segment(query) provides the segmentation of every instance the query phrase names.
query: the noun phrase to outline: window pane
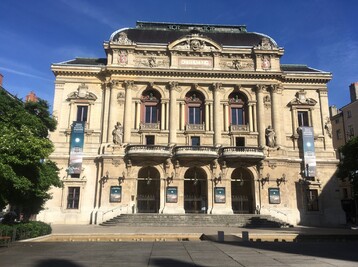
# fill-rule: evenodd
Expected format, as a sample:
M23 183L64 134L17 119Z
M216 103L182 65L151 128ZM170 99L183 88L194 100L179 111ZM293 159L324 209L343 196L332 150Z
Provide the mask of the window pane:
M152 107L152 112L151 123L156 123L157 121L157 107L155 106Z
M154 136L151 135L147 135L146 138L146 145L154 145L154 139L155 141Z
M191 137L192 145L193 146L200 146L200 137Z
M145 109L145 123L150 123L151 119L151 108L150 106L146 106Z
M244 124L243 115L243 109L241 108L234 108L230 109L232 110L232 119L231 123L234 125L242 125Z
M79 205L80 189L80 187L69 187L68 190L67 207L69 209L78 209Z
M308 113L307 111L298 111L298 124L300 127L309 126Z
M76 120L79 121L81 121L86 122L87 120L88 106L77 106L77 116Z

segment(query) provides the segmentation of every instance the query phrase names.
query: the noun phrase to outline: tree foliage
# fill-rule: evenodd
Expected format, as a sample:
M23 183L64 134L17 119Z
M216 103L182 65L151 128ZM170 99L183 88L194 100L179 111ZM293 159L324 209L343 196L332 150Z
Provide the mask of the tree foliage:
M343 178L341 179L347 178L349 179L353 187L354 193L356 200L358 197L358 136L349 140L345 145L340 148L340 152L342 156L342 160L340 162L338 166L338 174L337 172L338 177Z
M23 103L17 99L8 96L2 89L0 92L0 207L4 207L7 203L15 207L24 214L25 218L37 213L41 210L43 204L51 197L48 192L51 186L61 186L58 174L59 170L54 162L47 159L54 149L52 142L47 138L49 129L52 132L56 127L56 121L50 116L48 103L40 98L38 102L31 102Z

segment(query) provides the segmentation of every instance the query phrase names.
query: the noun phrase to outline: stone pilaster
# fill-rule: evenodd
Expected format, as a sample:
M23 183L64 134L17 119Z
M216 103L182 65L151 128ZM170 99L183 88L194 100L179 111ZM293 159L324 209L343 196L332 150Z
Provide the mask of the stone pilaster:
M215 83L214 85L213 83L214 101L214 110L213 114L214 124L214 145L220 145L221 143L221 126L220 113L221 115L220 108L220 97L221 83Z
M177 96L176 92L177 92L178 83L176 82L170 82L169 85L170 94L170 98L169 125L169 143L172 144L176 144L177 140L177 125L178 121L177 119L178 117L176 103Z
M266 86L264 85L257 85L255 89L256 89L257 107L257 121L259 137L259 146L265 146L266 142L265 141L265 120L264 107L263 96L263 92L266 88Z

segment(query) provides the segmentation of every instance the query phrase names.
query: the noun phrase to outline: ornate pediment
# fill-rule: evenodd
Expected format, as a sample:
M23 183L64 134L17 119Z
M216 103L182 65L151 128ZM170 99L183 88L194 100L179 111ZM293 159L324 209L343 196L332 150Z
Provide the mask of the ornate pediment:
M169 50L182 51L202 52L221 51L221 46L212 40L194 33L193 35L189 35L179 39L175 41L168 46Z
M296 93L296 97L292 100L291 100L289 104L292 106L303 105L313 106L317 104L317 101L311 98L307 98L306 96L306 92L304 90L300 90L300 91Z
M79 85L77 91L75 91L69 94L67 98L67 100L81 99L94 101L97 99L96 95L88 91L88 87L85 83L81 83L83 84Z

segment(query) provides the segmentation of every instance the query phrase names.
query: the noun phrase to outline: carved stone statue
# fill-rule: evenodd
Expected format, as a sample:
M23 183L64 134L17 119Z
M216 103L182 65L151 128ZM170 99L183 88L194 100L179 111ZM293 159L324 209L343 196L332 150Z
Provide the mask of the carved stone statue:
M274 130L271 126L268 126L266 129L265 133L266 139L266 145L269 147L275 147L276 143L276 134Z
M114 130L112 131L113 141L114 144L120 145L122 144L123 128L121 124L122 123L116 122L118 123L114 126Z

